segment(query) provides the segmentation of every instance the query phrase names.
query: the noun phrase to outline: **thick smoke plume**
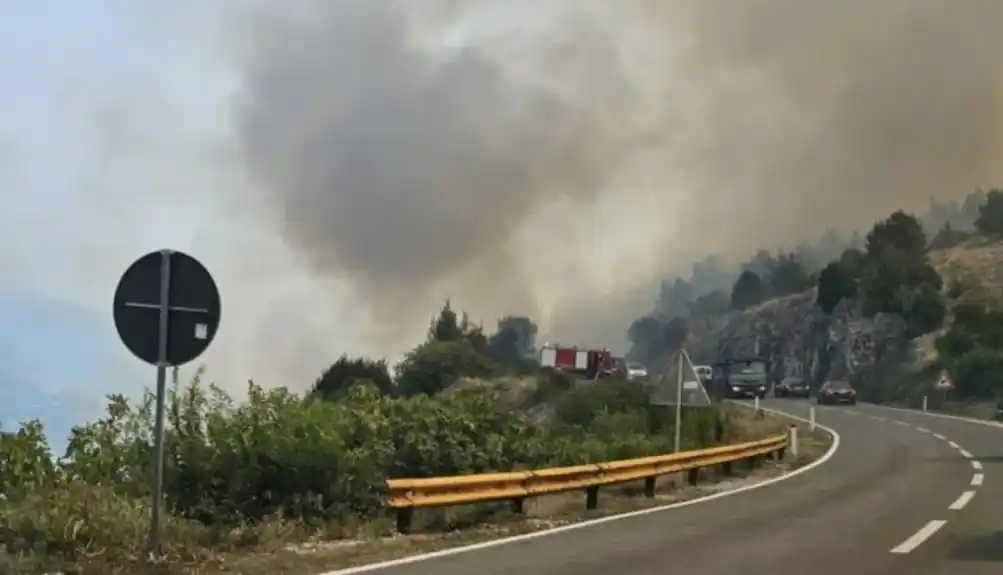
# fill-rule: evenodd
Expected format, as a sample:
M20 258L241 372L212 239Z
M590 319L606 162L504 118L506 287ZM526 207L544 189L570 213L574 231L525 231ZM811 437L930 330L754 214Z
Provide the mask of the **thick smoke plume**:
M646 0L489 3L307 0L264 4L239 28L240 56L233 62L242 84L235 105L239 147L249 173L281 219L283 238L319 278L347 280L378 323L412 329L447 295L488 320L509 311L541 318L541 329L568 339L620 345L630 318L652 303L660 275L708 252L737 256L818 236L825 227L862 226L896 208L919 208L932 195L954 197L1003 180L1003 38L1003 4L995 0L818 0ZM403 342L387 342L390 353Z

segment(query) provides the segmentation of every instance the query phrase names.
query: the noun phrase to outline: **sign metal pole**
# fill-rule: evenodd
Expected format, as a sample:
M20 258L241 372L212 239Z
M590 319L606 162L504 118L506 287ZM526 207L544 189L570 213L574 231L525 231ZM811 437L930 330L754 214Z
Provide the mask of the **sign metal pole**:
M163 491L164 453L164 432L167 356L168 352L171 272L171 250L163 250L161 266L158 337L158 360L156 368L156 397L154 443L152 467L154 474L153 480L152 509L149 539L149 552L159 556L161 539L161 518Z

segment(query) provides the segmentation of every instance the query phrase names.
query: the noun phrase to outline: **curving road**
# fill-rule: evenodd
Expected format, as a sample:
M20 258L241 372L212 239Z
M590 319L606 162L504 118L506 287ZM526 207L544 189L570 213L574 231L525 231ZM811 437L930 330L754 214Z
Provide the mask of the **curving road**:
M859 575L895 573L899 575L998 575L1003 572L1003 429L874 406L817 408L817 421L839 432L842 444L829 461L817 468L778 483L689 506L620 519L498 545L484 545L461 553L445 554L419 561L343 571L339 573L369 572L384 575L610 575L648 575L697 572L703 575ZM770 399L764 406L807 418L808 402Z

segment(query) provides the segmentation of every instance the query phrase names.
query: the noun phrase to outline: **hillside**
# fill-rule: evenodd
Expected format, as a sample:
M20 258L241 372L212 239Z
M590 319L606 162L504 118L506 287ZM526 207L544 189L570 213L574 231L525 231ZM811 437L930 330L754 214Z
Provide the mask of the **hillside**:
M1003 369L1003 339L992 326L1003 324L1003 247L1003 191L989 191L975 224L981 231L953 228L950 220L944 221L940 230L930 235L918 219L900 211L875 224L865 241L849 247L821 270L803 266L799 273L789 271L800 262L785 253L759 255L759 271L749 264L734 283L730 296L716 291L716 311L702 313L706 306L691 306L686 317L665 318L654 315L636 321L631 330L635 339L634 357L643 357L656 372L677 345L685 345L695 359L704 362L757 353L769 359L773 378L799 374L815 381L837 378L853 379L873 401L900 401L926 394L940 369L946 369L965 384L957 396L975 399L992 397L1003 391L987 376L992 369ZM707 294L690 301L708 300Z
M948 292L951 287L959 282L968 289L969 296L998 300L1003 299L1003 240L974 235L955 246L930 251L930 261L944 280Z

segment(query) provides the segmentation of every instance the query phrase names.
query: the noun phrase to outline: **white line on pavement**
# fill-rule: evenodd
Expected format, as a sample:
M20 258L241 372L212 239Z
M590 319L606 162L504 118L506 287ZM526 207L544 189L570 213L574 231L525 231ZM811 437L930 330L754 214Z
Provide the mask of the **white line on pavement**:
M891 553L902 554L907 554L914 550L921 545L943 527L947 522L944 520L931 520L922 528L897 546L891 549Z
M964 491L959 497L956 501L949 506L948 510L961 510L974 498L976 491Z
M971 453L964 449L959 449L960 454L964 457L968 459L972 459L974 457Z
M960 445L953 441L948 441L948 443L952 448L957 449L961 449Z
M924 427L921 427L917 426L916 429L921 432L924 433L930 433L930 430Z
M939 439L944 440L946 441L946 437L943 435L938 433L934 433L933 436Z
M971 482L971 486L982 486L984 479L984 475L981 473L977 473L973 475Z
M972 460L971 463L973 469L977 470L981 470L984 468L983 467L980 461L976 460Z

